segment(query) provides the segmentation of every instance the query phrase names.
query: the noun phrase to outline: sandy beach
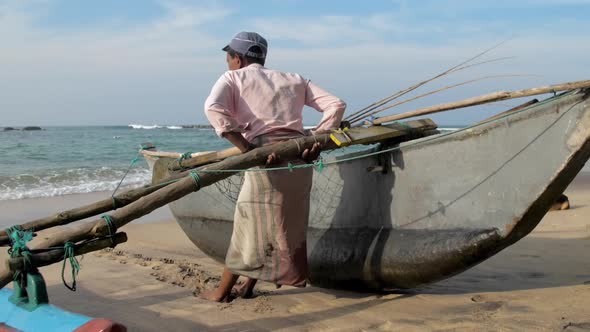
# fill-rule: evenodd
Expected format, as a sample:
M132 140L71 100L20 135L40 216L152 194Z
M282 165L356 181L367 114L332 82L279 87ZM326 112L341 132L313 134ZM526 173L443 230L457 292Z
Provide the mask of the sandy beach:
M188 239L172 219L168 210L161 210L148 218L124 227L130 241L113 249L85 255L81 260L82 269L79 275L77 292L71 292L62 285L60 263L42 269L52 303L66 309L94 317L106 317L123 323L132 331L440 331L590 331L590 173L581 173L566 191L572 205L571 210L549 212L532 234L497 255L472 269L447 280L416 290L382 294L349 292L309 287L302 289L284 287L276 290L271 284L260 283L255 298L249 300L237 299L230 303L217 304L198 299L195 295L200 289L212 287L218 280L222 267L199 251ZM55 212L103 197L99 193L30 200L0 202L0 212L3 216L2 226Z

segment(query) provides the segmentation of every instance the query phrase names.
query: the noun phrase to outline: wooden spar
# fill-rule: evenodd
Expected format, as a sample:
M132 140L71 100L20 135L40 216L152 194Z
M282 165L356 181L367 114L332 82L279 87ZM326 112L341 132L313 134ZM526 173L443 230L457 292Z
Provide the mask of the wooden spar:
M67 224L113 210L116 203L116 208L123 207L140 198L165 186L166 183L138 188L123 192L115 196L115 201L111 198L109 198L90 204L63 212L47 217L28 222L21 225L24 230L39 231L53 227ZM10 240L5 230L0 230L0 246L6 246L10 245Z
M571 82L547 86L521 90L511 91L502 91L484 95L463 100L444 104L437 105L403 113L379 118L373 121L374 124L382 124L388 122L419 116L431 114L466 107L474 106L486 103L537 95L548 93L585 88L590 87L590 80L583 81Z
M31 264L25 263L23 257L11 258L6 261L7 267L13 273L18 270L21 270L31 265L34 267L40 267L63 261L64 257L64 248L62 248L40 253L32 254L31 259ZM75 245L74 250L74 254L77 256L117 245L126 242L128 238L125 232L116 233L112 238L103 238L88 242Z
M465 85L488 79L498 78L505 77L522 77L528 75L520 75L517 74L513 75L495 75L482 77L475 79L470 80L447 86L410 98L394 103L386 107L381 108L371 111L367 113L363 114L363 116L353 120L349 120L353 123L360 122L365 118L370 116L384 111L407 103L433 94Z
M346 134L355 137L351 143L357 144L368 144L408 134L407 129L418 130L427 130L436 129L437 125L430 119L409 121L401 125L395 125L384 128L365 128L358 130L357 128L346 131ZM242 153L236 148L232 148L209 154L197 156L180 162L180 166L176 162L168 169L175 171L193 168L209 163L216 160L212 158L220 159L219 156L223 156L223 159L232 156L240 155ZM337 143L340 148L351 144L341 145ZM331 139L334 140L334 132Z
M241 151L237 147L233 147L224 150L206 153L195 156L188 159L183 160L179 160L171 165L170 166L170 170L180 170L189 167L194 167L204 165L226 159L227 158L241 154ZM152 154L157 157L157 152Z
M430 119L423 119L419 120L409 121L402 124L400 123L396 123L388 125L371 127L363 130L357 130L357 128L347 129L329 134L331 139L335 143L340 147L345 147L353 144L357 145L362 144L370 144L376 141L381 141L401 136L406 135L408 129L412 130L419 129L422 131L437 129L437 125Z
M202 188L224 179L236 173L232 170L246 169L265 164L268 157L273 152L282 160L294 160L299 158L304 150L312 147L316 142L321 144L322 150L331 150L339 147L330 139L330 134L322 134L314 136L307 136L261 147L240 155L209 165L197 172L199 178L198 182L191 175L190 169L179 174L180 179L144 196L133 202L112 212L111 217L117 229L138 218L151 212L160 207L183 197ZM76 243L88 239L109 235L109 229L103 218L99 218L81 225L76 228L53 235L41 245L37 245L34 249L40 249L62 245L68 241ZM403 129L390 128L391 136L399 138L400 131L406 134L413 132L410 123L415 124L418 130L423 126L432 127L432 121L409 121ZM0 290L12 280L11 273L7 271L0 271ZM371 132L375 127L350 129L351 133ZM377 142L385 139L381 127L379 133L372 142ZM364 136L361 144L368 144L371 140ZM222 171L220 172L203 172L203 170L210 171Z

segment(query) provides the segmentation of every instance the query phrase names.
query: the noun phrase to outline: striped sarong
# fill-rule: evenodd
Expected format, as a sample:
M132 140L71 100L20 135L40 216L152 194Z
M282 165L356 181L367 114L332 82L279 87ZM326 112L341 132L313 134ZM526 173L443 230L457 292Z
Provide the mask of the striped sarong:
M254 171L246 172L244 182L237 200L232 237L226 257L226 267L233 273L278 284L305 287L308 273L306 237L309 214L309 202L313 173L311 168L302 169L273 171ZM287 166L287 163L281 163L272 167Z

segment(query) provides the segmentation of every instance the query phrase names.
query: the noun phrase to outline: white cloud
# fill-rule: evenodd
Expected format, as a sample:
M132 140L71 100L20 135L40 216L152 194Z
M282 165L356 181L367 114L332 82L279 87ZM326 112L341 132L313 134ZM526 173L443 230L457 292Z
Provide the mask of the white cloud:
M220 5L196 6L190 3L162 2L163 15L154 20L137 24L113 24L109 22L79 30L53 30L36 24L50 9L52 3L42 2L29 6L0 1L0 39L2 43L0 55L0 112L6 125L45 124L124 124L128 122L163 123L205 123L200 107L213 82L225 69L223 54L218 50L230 37L215 31L212 25L221 23L231 33L243 29L237 12ZM496 43L512 32L510 23L501 20L463 23L456 21L408 21L417 14L415 8L401 0L398 12L380 12L367 15L255 18L253 24L270 42L269 67L301 73L345 99L352 110L437 73ZM542 77L492 80L448 92L405 106L402 110L498 90L526 87L587 78L590 46L585 41L589 23L571 20L561 26L558 21L532 25L517 32L517 37L487 57L518 56L514 60L480 67L448 77L432 85L432 89L471 78L494 74L525 73ZM447 122L464 123L485 114L468 114L458 121L450 114Z

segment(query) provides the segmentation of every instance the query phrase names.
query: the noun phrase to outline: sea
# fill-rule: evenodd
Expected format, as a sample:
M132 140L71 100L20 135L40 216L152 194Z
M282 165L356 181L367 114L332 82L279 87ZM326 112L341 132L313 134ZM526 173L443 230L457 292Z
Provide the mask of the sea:
M160 150L180 152L216 151L230 147L228 142L216 136L211 128L188 128L177 126L130 124L126 126L81 126L45 127L38 131L4 131L0 128L0 201L40 197L48 197L83 193L113 191L123 179L120 190L150 183L151 175L144 158L137 158L141 145L148 142L154 145ZM440 129L444 131L454 130L462 126L450 126Z
M83 193L114 190L125 175L121 188L140 186L150 182L151 175L146 162L142 157L137 159L141 144L149 142L161 150L182 152L213 151L230 147L229 143L217 137L211 128L185 128L178 126L140 125L135 124L126 126L89 126L45 127L39 131L0 131L0 200L14 200L26 198L59 196L68 194Z

